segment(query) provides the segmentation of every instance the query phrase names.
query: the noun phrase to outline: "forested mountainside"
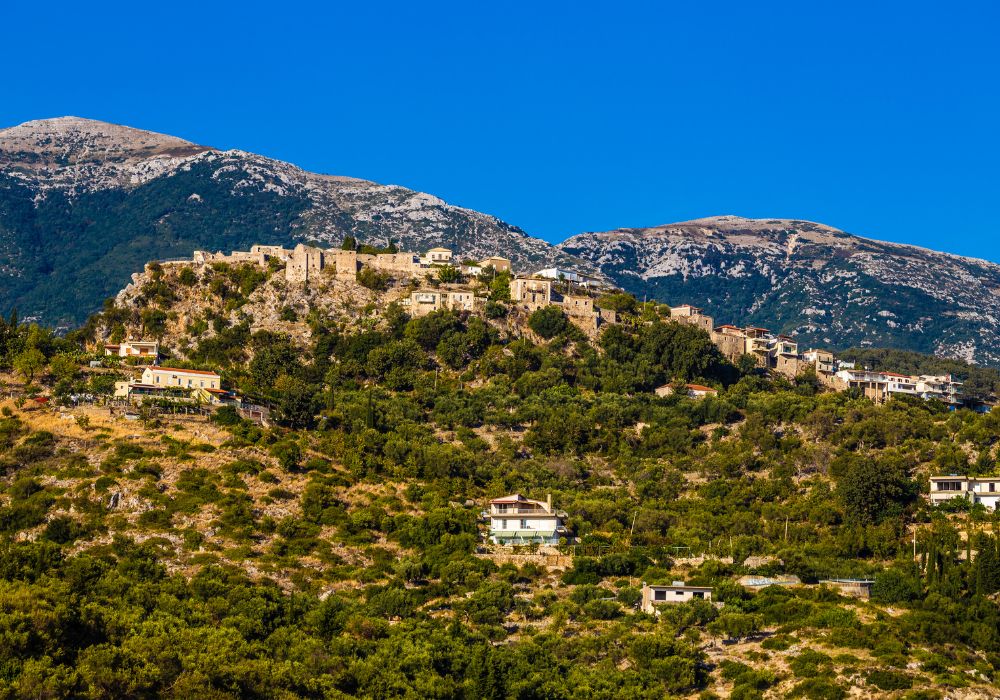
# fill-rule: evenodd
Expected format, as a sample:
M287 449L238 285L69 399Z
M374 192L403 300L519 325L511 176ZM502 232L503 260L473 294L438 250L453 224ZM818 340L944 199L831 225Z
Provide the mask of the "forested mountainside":
M422 251L435 246L449 246L461 257L506 256L522 270L553 264L588 266L495 217L449 205L433 196L398 187L349 178L311 174L289 164L240 151L220 151L172 137L90 120L69 117L31 122L0 131L0 309L18 308L22 315L52 325L75 326L127 283L130 275L152 259L189 257L195 249L220 250L245 249L252 243L288 245L301 240L334 247L347 235L380 246L393 239L403 250Z
M879 407L855 392L824 393L813 375L777 379L727 363L704 330L670 321L666 307L617 295L601 302L620 311L619 321L591 339L552 306L537 310L522 324L507 304L502 274L481 291L491 299L481 314L438 311L412 319L381 285L334 308L326 296L299 295L260 328L238 310L258 305L276 270L215 262L196 272L184 266L152 266L84 328L64 335L0 318L0 373L11 398L0 401L0 695L8 697L235 697L509 699L732 698L993 698L1000 692L999 516L962 498L933 508L925 495L929 474L996 474L1000 445L999 418L904 396ZM138 373L131 361L103 355L105 331L118 336L143 330L169 339L170 365L220 371L226 386L271 409L269 425L250 422L229 405L210 412L168 395L143 399L128 417L108 401L115 382ZM513 493L551 501L565 514L566 536L554 547L494 548L481 513L491 499ZM676 581L711 587L713 599L662 604L657 615L641 610L642 585ZM708 384L719 393L699 400L652 391L666 381ZM871 599L852 598L827 579L872 579ZM796 583L747 589L741 576Z
M615 282L637 296L702 306L720 323L750 323L795 336L806 345L838 350L850 347L892 347L973 361L981 364L1000 365L1000 266L989 262L858 237L821 224L789 219L750 219L728 215L654 227L579 234L559 245L563 251L590 261Z

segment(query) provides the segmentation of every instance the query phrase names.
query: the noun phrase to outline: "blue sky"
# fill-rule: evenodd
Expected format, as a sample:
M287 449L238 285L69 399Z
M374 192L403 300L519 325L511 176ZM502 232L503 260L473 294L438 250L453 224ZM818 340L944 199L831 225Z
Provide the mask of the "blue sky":
M319 171L405 185L502 218L552 242L585 230L650 225L721 213L819 220L855 233L1000 261L1000 157L1000 55L995 48L1000 11L996 2L870 2L447 3L21 3L5 8L1 43L0 126L68 113L165 132L214 146L254 151Z

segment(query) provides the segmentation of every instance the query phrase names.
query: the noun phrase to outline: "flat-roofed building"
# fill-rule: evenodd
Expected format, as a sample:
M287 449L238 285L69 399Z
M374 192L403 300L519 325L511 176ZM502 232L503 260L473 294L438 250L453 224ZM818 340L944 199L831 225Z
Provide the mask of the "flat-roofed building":
M453 253L449 248L437 247L427 251L421 260L424 265L452 265Z
M165 367L147 367L142 374L141 384L158 387L177 387L189 389L220 389L221 379L219 375L210 371L184 369Z
M988 510L996 511L1000 498L1000 477L996 476L988 477L972 477L952 475L948 476L930 476L930 485L929 498L932 504L937 504L957 498L964 498L973 503L982 503Z
M683 603L693 600L712 600L712 587L688 585L681 581L675 581L669 585L647 585L644 581L642 589L641 610L653 615L657 606L663 604Z
M159 341L127 340L117 344L109 344L105 345L105 355L111 355L128 358L128 357L157 360L159 353Z
M550 494L545 501L531 500L518 493L490 500L489 520L490 524L490 540L497 544L558 544L560 539L568 534L564 524L565 514L554 510Z

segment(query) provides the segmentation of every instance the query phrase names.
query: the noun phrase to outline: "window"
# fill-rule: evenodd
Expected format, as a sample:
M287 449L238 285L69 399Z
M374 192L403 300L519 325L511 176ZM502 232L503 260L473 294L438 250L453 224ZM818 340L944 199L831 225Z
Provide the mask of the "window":
M675 596L683 596L685 592L681 591L675 591Z
M666 600L666 591L660 590L654 590L654 594L653 599L660 601Z
M520 522L520 529L528 529L528 521L525 519L521 519Z
M504 519L500 522L502 522L502 528L500 529L507 530L508 528L508 523L507 519Z
M994 482L990 482L989 485L988 491L992 493L996 491L996 483Z
M704 599L705 597L705 593L700 591L693 593L693 597L697 599Z
M962 481L942 481L937 483L937 491L958 491L962 490Z

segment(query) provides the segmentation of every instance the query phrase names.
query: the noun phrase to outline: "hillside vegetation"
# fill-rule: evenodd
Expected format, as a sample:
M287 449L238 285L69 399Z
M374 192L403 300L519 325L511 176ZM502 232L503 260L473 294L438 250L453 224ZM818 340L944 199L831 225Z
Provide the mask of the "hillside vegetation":
M63 339L13 320L0 325L0 363L14 399L0 407L0 532L0 626L4 661L0 691L8 696L142 697L592 698L733 697L994 697L1000 668L1000 578L995 515L963 503L932 510L921 495L929 472L991 473L996 469L1000 418L947 409L936 402L896 399L881 408L852 393L822 394L808 375L793 382L740 371L725 361L701 330L671 322L657 305L617 299L624 320L594 340L548 313L520 320L497 301L485 316L444 311L412 319L390 302L370 313L319 314L302 307L287 332L192 316L190 329L165 311L187 297L179 277L155 269L130 294L149 294L143 306L110 306L84 329ZM185 329L170 345L194 366L220 369L231 386L272 405L273 427L252 424L224 407L209 420L142 409L138 422L114 418L101 406L72 406L72 395L104 395L128 367L89 368L86 344L135 322ZM550 493L578 541L565 543L566 563L489 552L479 514L488 500L514 491L538 498ZM664 606L659 617L637 611L641 584L679 580L714 586L716 605L702 601ZM266 281L240 287L238 270L221 268L190 285L233 301L228 315L252 308ZM655 397L651 389L669 381L695 381L721 389L718 398ZM872 601L844 598L818 580L838 577L875 578ZM743 574L799 576L805 586L748 592L735 582Z

